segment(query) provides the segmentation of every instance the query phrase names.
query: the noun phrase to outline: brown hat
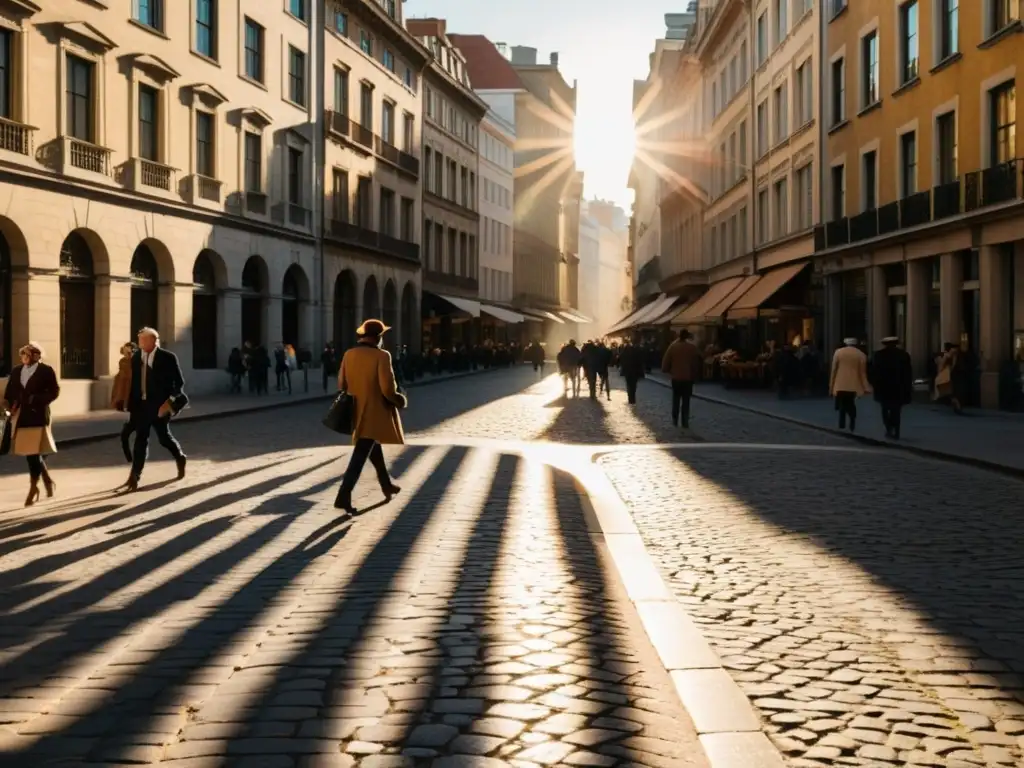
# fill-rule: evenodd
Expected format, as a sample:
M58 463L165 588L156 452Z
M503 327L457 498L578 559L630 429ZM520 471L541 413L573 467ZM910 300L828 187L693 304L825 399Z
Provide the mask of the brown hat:
M381 321L377 319L366 319L356 332L357 337L381 336L391 328Z

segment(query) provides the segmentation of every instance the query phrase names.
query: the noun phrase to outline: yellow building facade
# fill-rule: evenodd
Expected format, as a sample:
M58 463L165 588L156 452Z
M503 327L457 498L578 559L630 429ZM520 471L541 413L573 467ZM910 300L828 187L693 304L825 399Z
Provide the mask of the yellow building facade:
M822 20L823 100L822 223L815 231L817 269L825 276L828 339L831 344L854 335L873 349L883 336L898 335L912 356L919 375L932 373L931 363L946 342L963 347L970 364L967 401L991 407L1012 404L1014 361L1024 347L1024 250L1016 244L1024 238L1022 164L1016 136L1016 75L1024 58L1017 4L1000 0L943 0L880 4L828 0Z

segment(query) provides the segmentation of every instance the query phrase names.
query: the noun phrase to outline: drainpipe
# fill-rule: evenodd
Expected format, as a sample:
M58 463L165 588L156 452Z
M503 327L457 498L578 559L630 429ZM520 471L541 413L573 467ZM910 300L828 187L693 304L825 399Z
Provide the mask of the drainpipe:
M745 0L745 4L748 14L748 37L749 79L748 83L751 124L750 138L751 148L749 169L751 194L750 202L751 244L751 254L752 274L757 274L757 253L758 219L756 170L757 160L757 127L755 78L757 65L756 48L756 25L754 0Z
M315 52L312 57L315 74L313 78L314 87L309 100L311 115L314 172L312 176L312 222L314 241L314 277L315 289L312 294L317 297L316 312L318 319L316 325L319 331L319 349L327 342L327 326L325 314L325 271L323 238L324 228L325 119L324 93L325 85L325 42L326 0L318 0L313 5L309 34L309 49ZM318 348L311 348L310 353L316 360Z

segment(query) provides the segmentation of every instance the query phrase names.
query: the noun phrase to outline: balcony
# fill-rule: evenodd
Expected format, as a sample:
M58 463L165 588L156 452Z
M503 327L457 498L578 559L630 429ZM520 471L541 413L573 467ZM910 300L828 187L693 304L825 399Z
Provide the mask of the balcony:
M244 193L246 213L261 216L267 216L267 205L268 199L266 194L256 191L249 191Z
M353 141L372 151L374 150L374 142L375 136L371 130L360 124L349 120L350 137Z
M65 135L62 139L62 153L63 166L66 174L69 168L96 174L111 176L111 162L112 150L95 144Z
M376 154L386 161L397 166L399 163L400 153L397 147L386 141L381 136L374 136L374 149Z
M205 207L220 207L222 199L222 182L211 177L201 174L193 174L188 177L188 199L194 205L201 205Z
M371 250L407 261L419 263L420 257L420 247L418 243L404 241L349 222L332 219L329 223L327 234L328 238L343 244L350 245Z
M5 118L0 118L0 150L17 153L22 155L31 156L34 151L34 134L37 129L35 127L16 122Z
M339 137L350 138L351 134L350 128L351 122L348 116L340 112L332 110L326 110L325 115L326 128L329 133Z
M150 194L160 194L169 195L176 190L175 177L176 169L158 162L142 158L132 158L126 170L130 171L130 178L126 179L128 185L133 191Z
M312 214L311 210L297 204L289 202L283 202L273 205L271 217L274 224L284 225L307 230L311 229L311 224Z
M477 278L457 275L431 270L425 270L423 277L424 284L430 283L433 286L442 289L454 289L457 291L478 292L479 288L479 282Z
M402 150L399 154L399 167L411 175L419 178L420 168L420 159Z

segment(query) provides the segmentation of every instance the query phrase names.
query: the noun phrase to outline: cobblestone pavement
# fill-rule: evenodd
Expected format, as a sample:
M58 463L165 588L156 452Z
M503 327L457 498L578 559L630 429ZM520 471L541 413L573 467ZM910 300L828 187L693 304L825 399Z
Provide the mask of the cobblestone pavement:
M551 407L538 416L534 393L515 398L514 390L532 382L519 377L493 385L490 393L467 381L436 385L409 414L408 427L438 443L388 452L403 491L393 502L340 522L329 504L342 467L338 450L317 423L321 410L313 407L180 427L179 436L194 453L187 482L164 484L171 470L156 448L148 489L128 499L101 492L122 478L113 443L68 449L52 461L61 486L58 499L30 510L19 509L9 487L18 469L5 467L0 522L0 766L14 768L50 765L291 766L535 768L541 766L706 766L693 729L612 570L601 537L591 534L572 479L523 454L446 445L472 412L510 438L551 438L564 407ZM379 501L379 492L364 481L355 502L363 507ZM508 398L485 412L473 410L503 392Z
M599 461L629 506L650 551L677 595L689 608L731 674L754 703L774 741L795 766L999 766L1024 765L1024 564L1020 482L973 469L913 458L895 452L859 449L831 451L737 446L643 452L643 482L637 482L638 454L609 454ZM701 437L795 444L809 443L814 432L734 411L734 422L747 422L742 432L715 419L716 410L699 405L710 421L694 422Z

